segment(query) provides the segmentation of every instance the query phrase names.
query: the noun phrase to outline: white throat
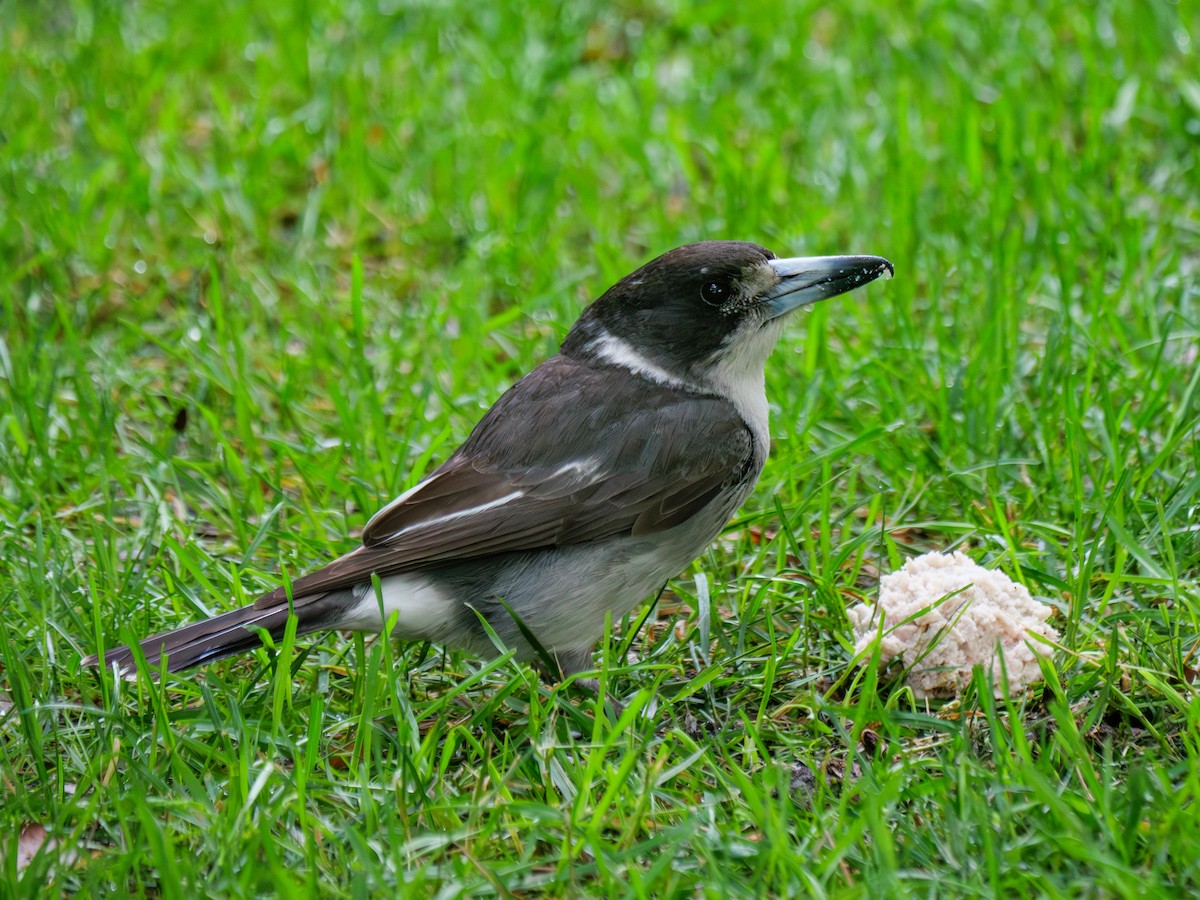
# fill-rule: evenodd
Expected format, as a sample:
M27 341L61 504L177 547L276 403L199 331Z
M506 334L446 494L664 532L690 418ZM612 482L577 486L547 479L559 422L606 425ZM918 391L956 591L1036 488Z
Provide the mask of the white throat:
M761 326L753 326L754 332L744 335L736 335L732 345L721 355L707 372L707 379L715 392L727 398L738 410L765 453L769 447L769 408L765 388L765 368L767 359L778 340L783 328L783 320L776 320Z

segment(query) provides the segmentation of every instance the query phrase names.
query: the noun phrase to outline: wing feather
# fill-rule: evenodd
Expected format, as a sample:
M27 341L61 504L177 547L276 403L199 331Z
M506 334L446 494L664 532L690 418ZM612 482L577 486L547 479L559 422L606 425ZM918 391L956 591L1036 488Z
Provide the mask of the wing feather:
M612 369L597 369L561 356L544 363L511 388L485 416L462 447L427 479L386 506L367 523L362 547L293 583L293 598L303 598L363 583L373 574L384 577L435 564L518 551L607 539L619 535L646 535L678 526L689 519L762 460L750 432L732 405L717 396L684 393L639 379L612 379ZM262 598L259 603L279 602L284 595L282 588ZM580 445L589 448L586 457L578 454Z

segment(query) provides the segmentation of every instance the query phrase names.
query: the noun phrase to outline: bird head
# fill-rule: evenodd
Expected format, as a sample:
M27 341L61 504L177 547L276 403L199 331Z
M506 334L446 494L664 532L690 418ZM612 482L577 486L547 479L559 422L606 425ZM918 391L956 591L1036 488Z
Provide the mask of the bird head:
M708 241L679 247L656 258L612 286L581 315L563 345L563 353L594 356L600 360L692 385L708 385L716 374L730 370L761 373L789 312L862 286L894 270L890 262L878 256L836 256L781 258L758 244L736 241Z

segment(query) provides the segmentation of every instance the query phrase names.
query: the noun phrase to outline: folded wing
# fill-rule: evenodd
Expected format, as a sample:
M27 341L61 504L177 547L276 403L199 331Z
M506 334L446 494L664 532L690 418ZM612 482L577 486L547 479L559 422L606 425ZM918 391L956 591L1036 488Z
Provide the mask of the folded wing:
M292 584L292 596L299 599L363 583L373 574L384 577L434 564L630 535L649 535L684 523L745 474L755 459L752 435L730 403L714 396L672 390L641 379L612 379L612 370L591 368L559 355L538 367L503 396L477 426L465 444L430 477L380 511L365 527L362 547ZM258 600L267 606L286 598L282 588ZM595 404L596 396L606 396L608 403Z

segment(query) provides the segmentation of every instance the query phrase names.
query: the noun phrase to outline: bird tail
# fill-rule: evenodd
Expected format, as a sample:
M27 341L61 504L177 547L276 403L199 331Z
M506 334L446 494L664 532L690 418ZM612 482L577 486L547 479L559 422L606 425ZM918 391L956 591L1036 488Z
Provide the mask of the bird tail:
M256 648L262 645L258 629L266 630L275 641L284 635L289 614L289 604L285 601L266 605L252 604L211 618L143 639L139 644L149 669L158 669L165 655L169 672L175 672L201 665ZM333 626L331 613L344 611L345 596L340 592L306 598L293 604L291 610L298 617L297 634L303 634ZM115 666L121 676L131 676L136 670L134 655L130 645L104 651L102 662L98 655L91 655L82 661L83 666L111 668Z

